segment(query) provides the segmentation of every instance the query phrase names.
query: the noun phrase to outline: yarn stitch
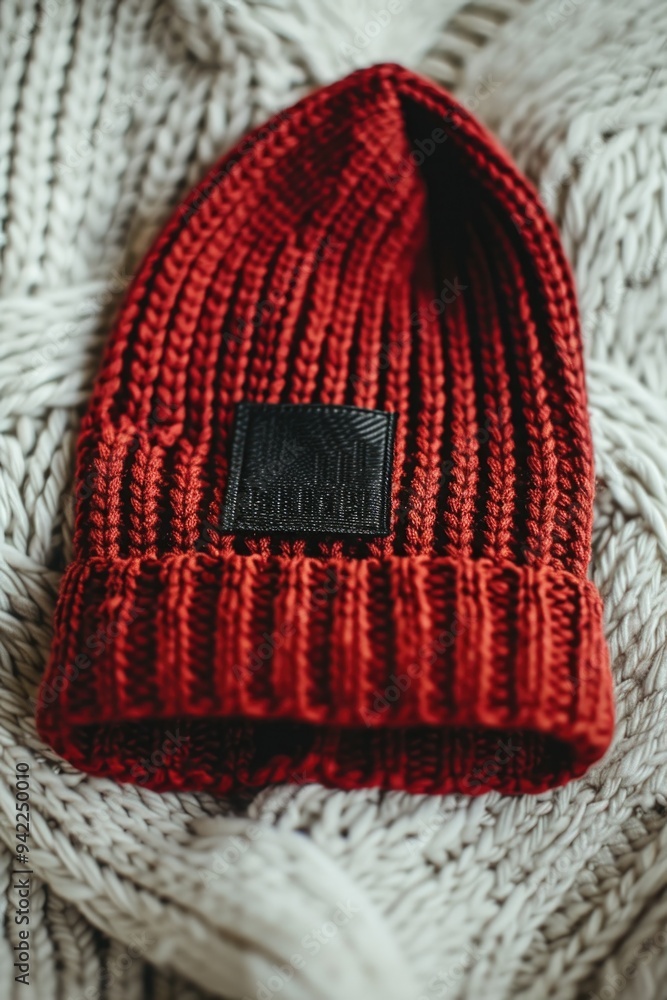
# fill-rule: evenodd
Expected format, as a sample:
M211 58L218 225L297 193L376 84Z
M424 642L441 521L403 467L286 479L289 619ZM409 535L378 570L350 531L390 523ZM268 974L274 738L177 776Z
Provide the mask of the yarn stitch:
M538 792L583 773L607 749L613 729L611 684L599 596L586 577L592 520L593 472L575 294L557 235L530 188L475 119L442 90L397 65L385 64L356 73L308 97L247 139L211 172L175 214L141 266L111 337L78 442L77 480L92 486L78 501L73 562L64 577L56 613L54 647L37 703L38 730L67 760L90 772L125 780L140 777L151 788L230 791L300 778L346 788L377 786L418 792ZM397 413L389 534L338 539L297 530L294 538L256 530L248 535L230 530L223 517L234 429L242 435L240 402L277 406L353 407ZM175 726L181 736L163 768L141 769ZM512 219L529 212L535 224L519 234ZM328 237L327 252L314 268L312 259ZM268 480L290 471L283 458Z
M278 995L314 1000L354 998L497 1000L663 999L667 970L666 696L667 686L667 429L663 391L667 380L664 110L667 92L664 68L665 6L651 1L485 0L459 9L440 0L412 0L374 37L356 35L373 17L365 0L221 4L212 0L83 0L78 4L5 0L0 5L0 217L0 688L0 893L7 937L0 938L0 994L17 1000L28 994L14 978L15 762L30 763L32 996L39 997L169 1000L254 997L288 956L303 952L301 938L329 921L342 897L355 895L361 909ZM75 436L116 304L168 214L227 148L305 93L363 65L395 59L440 82L495 132L551 210L575 275L587 356L586 370L597 479L591 575L603 596L618 710L613 749L580 780L538 796L422 796L368 789L346 792L315 785L275 786L239 801L197 793L157 794L144 787L84 775L47 749L33 727L35 695L48 656L56 591L64 561L71 560ZM114 123L86 146L85 135L110 118Z

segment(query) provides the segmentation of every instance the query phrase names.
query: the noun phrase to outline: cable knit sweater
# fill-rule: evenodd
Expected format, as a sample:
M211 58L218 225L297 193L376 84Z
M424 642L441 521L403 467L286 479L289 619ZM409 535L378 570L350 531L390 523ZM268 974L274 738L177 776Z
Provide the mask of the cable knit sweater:
M615 0L485 0L480 4L419 0L366 4L348 0L2 0L0 17L0 881L5 933L0 944L0 990L6 998L261 998L378 1000L635 998L663 1000L667 970L667 738L664 725L667 697L667 319L667 114L666 7L644 0L632 5ZM360 65L397 59L448 86L495 132L537 187L560 229L577 281L586 343L588 386L598 476L591 575L602 594L616 686L617 724L613 748L584 779L539 797L435 797L290 785L234 801L196 794L164 795L85 776L55 757L38 739L33 722L35 693L48 653L57 582L71 551L73 450L79 420L114 310L144 251L178 200L242 134L306 92ZM17 867L30 870L30 988L16 982ZM18 861L15 796L27 779L30 798L29 867Z

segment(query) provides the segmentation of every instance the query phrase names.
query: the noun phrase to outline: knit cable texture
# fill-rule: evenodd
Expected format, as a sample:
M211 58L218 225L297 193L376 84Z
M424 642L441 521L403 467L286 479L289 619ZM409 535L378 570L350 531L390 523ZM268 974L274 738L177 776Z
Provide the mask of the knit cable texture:
M14 978L15 775L17 761L30 763L33 995L40 998L260 996L316 998L362 997L607 998L662 1000L666 978L667 869L665 704L667 685L667 425L663 389L667 378L664 109L667 92L662 44L667 26L663 4L595 1L473 4L442 26L454 7L413 1L378 29L362 4L132 2L30 3L1 3L0 139L1 291L0 330L0 598L2 891L7 939L0 943L2 996L28 996ZM557 222L576 280L588 357L586 367L597 476L592 575L602 594L615 683L617 726L613 751L584 779L538 797L427 796L282 785L242 800L216 799L205 793L163 794L84 775L53 756L35 734L33 708L52 639L52 617L61 570L72 554L74 442L115 305L170 211L227 148L306 91L370 62L397 60L443 83L492 128L538 188ZM289 960L298 954L304 968L291 976ZM531 216L516 216L516 227L531 227ZM159 753L146 767L164 766Z

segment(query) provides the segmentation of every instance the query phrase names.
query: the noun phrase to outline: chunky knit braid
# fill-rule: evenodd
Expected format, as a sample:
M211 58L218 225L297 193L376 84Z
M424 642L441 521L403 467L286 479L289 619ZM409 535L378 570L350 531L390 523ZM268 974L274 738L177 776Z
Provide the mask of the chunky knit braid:
M341 0L220 3L216 0L3 1L0 5L0 295L0 810L0 903L8 929L17 900L13 884L15 762L30 762L35 944L32 994L40 1000L252 998L291 954L304 954L307 966L275 995L330 1000L342 997L575 1000L583 997L664 1000L667 863L665 717L667 606L667 463L665 302L667 298L664 113L664 5L651 2L485 0L457 10L439 0L412 0L373 38L370 4ZM585 778L540 796L423 796L365 790L346 792L314 785L272 787L243 800L216 799L205 793L164 794L83 774L46 749L34 729L34 697L48 654L58 579L72 552L74 450L80 415L111 328L110 314L142 256L178 201L239 138L305 93L362 65L396 59L439 81L488 124L537 187L555 220L575 275L587 350L586 368L597 477L592 575L605 600L606 631L614 668L617 724L614 748ZM317 955L303 952L302 936L319 930L354 890L359 911ZM10 940L0 939L0 994L19 1000L30 994L15 981ZM398 401L406 394L409 351L397 341L386 376ZM505 458L509 428L503 409L485 446ZM412 313L390 276L387 293L406 330ZM434 426L440 403L435 382L430 393L425 425ZM284 258L285 288L299 277L295 252ZM511 262L498 255L504 282L512 282ZM501 549L507 515L499 508L497 544ZM517 230L531 227L531 214L514 219ZM479 284L484 259L471 248ZM444 314L454 324L463 295ZM412 534L428 525L428 516L410 524ZM268 297L264 325L274 316Z

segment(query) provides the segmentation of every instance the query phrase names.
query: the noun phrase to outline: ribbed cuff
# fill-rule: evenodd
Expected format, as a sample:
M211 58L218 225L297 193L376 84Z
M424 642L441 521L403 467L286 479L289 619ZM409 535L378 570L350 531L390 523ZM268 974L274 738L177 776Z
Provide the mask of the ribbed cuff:
M160 789L206 789L219 793L281 781L316 781L347 788L376 785L415 792L539 792L582 774L606 750L613 732L613 699L600 599L592 583L557 570L458 558L406 557L352 560L197 554L155 559L75 562L66 571L57 608L52 655L39 693L37 718L40 734L64 757L83 770Z

